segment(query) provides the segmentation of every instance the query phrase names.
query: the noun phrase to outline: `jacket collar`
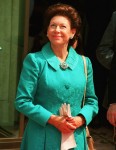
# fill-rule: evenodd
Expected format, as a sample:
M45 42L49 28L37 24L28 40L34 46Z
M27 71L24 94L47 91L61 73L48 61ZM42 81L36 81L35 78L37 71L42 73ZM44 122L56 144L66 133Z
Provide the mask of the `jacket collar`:
M42 49L42 53L44 57L50 66L54 68L56 70L60 69L60 62L52 50L49 41L48 43L44 45ZM70 46L69 51L66 61L65 61L68 65L71 70L72 70L76 67L78 60L78 55L75 50L71 47Z

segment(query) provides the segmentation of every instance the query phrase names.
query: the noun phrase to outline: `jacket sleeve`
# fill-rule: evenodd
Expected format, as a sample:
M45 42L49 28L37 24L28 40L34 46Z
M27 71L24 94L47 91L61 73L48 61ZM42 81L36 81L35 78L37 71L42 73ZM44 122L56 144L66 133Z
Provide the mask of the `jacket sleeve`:
M17 90L16 98L15 102L15 106L18 111L25 115L29 118L33 120L43 126L47 125L46 124L46 123L52 114L52 113L48 111L40 105L36 104L35 106L33 102L34 101L34 97L36 92L38 81L38 80L40 73L39 67L36 61L35 55L33 54L28 54L25 59L23 63L23 66Z
M94 116L96 116L98 112L98 99L95 93L94 85L93 80L93 71L91 62L89 58L86 59L87 65L87 77L86 90L85 101L84 105L79 113L79 114L83 115L86 121L87 126L89 123L90 123Z
M96 54L97 58L101 65L103 65L105 68L110 69L111 65L111 63L114 53L114 40L116 32L116 22L115 24L116 20L116 13L115 11L112 15L111 19L106 29L99 45L96 51Z

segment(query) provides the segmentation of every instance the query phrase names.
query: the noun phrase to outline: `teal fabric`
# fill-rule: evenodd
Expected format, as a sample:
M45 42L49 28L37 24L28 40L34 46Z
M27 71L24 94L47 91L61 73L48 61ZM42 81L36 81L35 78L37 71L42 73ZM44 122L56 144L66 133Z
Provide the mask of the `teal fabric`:
M76 53L72 47L69 48L69 53L66 62L69 67L65 70L60 69L60 62L53 52L50 46L50 43L47 43L40 52L32 53L27 55L24 61L16 96L15 105L16 109L26 115L29 119L28 123L25 130L23 139L22 141L21 150L60 150L61 138L61 134L56 128L51 125L47 123L48 120L52 114L59 115L59 109L62 103L70 104L71 108L72 116L77 116L75 115L82 114L86 120L86 124L89 124L92 119L98 112L98 103L97 98L95 94L93 80L93 75L92 66L90 60L86 57L88 73L87 87L86 98L85 106L81 109L82 100L84 91L86 84L86 80L84 70L84 66L82 56ZM83 126L76 130L74 134L76 140L77 146L74 150L87 150L87 146L85 132L85 126Z

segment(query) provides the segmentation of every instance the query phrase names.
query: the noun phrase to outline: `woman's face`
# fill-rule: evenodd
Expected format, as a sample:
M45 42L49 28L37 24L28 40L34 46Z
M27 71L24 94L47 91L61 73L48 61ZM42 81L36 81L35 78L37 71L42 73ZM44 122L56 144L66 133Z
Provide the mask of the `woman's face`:
M76 31L75 29L71 29L71 24L68 18L61 16L54 16L51 20L49 26L48 25L47 36L48 38L51 43L51 44L56 45L62 45L66 44L67 45L69 41L70 38L73 37Z

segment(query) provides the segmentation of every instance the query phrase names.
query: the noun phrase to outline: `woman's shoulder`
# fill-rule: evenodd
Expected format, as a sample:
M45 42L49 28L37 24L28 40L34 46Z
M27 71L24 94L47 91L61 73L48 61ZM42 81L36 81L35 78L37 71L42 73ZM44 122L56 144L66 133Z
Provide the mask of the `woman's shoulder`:
M84 55L80 55L80 53L78 56L83 65L86 66L88 71L91 70L92 70L92 63L89 57Z
M27 65L32 67L33 68L37 69L38 71L41 67L42 69L45 63L45 60L43 56L41 51L38 52L30 53L28 53L24 59L23 64L24 66L28 66Z
M27 54L24 60L24 61L27 60L31 60L35 62L38 62L44 59L44 58L41 51L37 51L39 52L29 53Z
M83 61L84 61L84 58L87 64L91 64L91 61L89 57L84 55L78 54L77 54L79 59Z

